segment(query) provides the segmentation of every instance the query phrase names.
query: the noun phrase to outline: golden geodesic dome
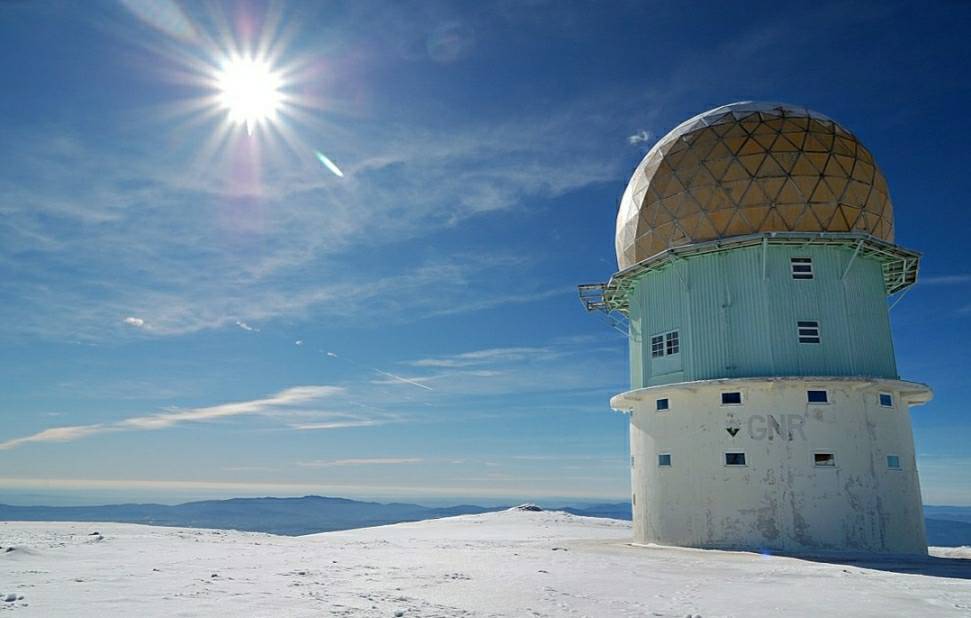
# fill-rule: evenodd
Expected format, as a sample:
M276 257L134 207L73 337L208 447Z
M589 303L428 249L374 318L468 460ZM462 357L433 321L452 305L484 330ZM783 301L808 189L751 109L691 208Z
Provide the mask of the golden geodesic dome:
M887 183L868 150L848 131L829 118L805 108L775 103L739 102L713 109L682 123L653 146L636 169L623 195L617 220L615 248L621 270L669 248L704 241L764 232L865 232L886 241L893 241L893 214Z

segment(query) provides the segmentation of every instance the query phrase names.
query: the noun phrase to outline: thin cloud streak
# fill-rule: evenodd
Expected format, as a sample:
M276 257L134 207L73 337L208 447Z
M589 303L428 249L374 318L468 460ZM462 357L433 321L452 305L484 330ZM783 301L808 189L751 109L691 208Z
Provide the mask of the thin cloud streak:
M50 428L31 435L0 442L0 450L8 450L32 443L57 442L69 442L100 433L134 430L157 430L167 428L177 424L191 422L202 422L229 417L245 415L271 414L278 412L283 408L304 404L344 393L344 388L331 386L300 386L286 389L267 398L157 414L124 419L113 423Z
M360 420L358 421L341 421L310 423L301 423L289 424L287 427L298 430L326 430L344 428L365 427L382 425L392 421L384 420Z
M368 367L354 360L329 351L324 353L329 357L336 359L342 360L358 367L364 368L389 378L394 382L413 385L433 392L434 389L414 379L407 378L373 367Z
M421 359L409 362L412 366L421 367L456 368L466 367L501 362L499 363L527 360L548 360L558 355L549 348L541 347L510 347L508 348L494 348L462 353L447 357Z
M319 460L300 462L296 462L296 465L301 467L316 468L338 467L351 466L386 465L405 465L422 463L425 460L421 458L355 458L351 459Z
M959 285L971 283L971 274L956 274L952 275L947 275L925 276L919 279L919 284L926 286L938 286Z

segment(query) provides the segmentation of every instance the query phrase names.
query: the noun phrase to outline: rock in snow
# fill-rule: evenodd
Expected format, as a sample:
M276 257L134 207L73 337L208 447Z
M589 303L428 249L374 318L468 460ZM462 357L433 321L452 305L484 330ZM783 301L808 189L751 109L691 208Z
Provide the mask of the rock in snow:
M154 616L183 615L483 617L510 616L595 616L599 618L655 616L871 616L904 615L967 616L971 613L971 561L967 552L950 551L952 556L913 560L872 560L861 556L812 560L748 553L631 546L629 522L573 516L560 511L516 510L297 537L241 532L152 527L129 524L97 524L110 543L85 543L90 523L0 522L0 538L26 551L0 555L0 582L16 590L30 589L30 605L8 601L0 607L25 616Z
M527 503L512 508L509 510L517 511L538 512L542 512L543 510L542 508L534 504Z

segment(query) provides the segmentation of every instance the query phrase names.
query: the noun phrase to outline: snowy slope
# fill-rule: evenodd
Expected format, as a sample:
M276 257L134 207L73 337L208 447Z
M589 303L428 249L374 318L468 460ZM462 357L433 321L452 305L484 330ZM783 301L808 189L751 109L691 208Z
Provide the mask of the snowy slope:
M0 592L24 599L0 603L0 616L169 616L176 615L267 616L661 616L844 615L875 616L900 615L971 616L971 558L971 551L951 548L948 557L910 563L879 563L876 568L743 553L630 546L628 522L574 516L559 512L510 511L288 538L259 533L152 527L128 524L0 522Z

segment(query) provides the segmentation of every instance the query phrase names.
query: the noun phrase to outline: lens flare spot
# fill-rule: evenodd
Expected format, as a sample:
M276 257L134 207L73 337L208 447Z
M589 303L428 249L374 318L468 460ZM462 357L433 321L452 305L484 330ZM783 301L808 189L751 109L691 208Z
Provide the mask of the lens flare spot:
M319 151L315 151L316 156L320 162L338 177L344 177L343 172L339 169L337 165L327 157Z

